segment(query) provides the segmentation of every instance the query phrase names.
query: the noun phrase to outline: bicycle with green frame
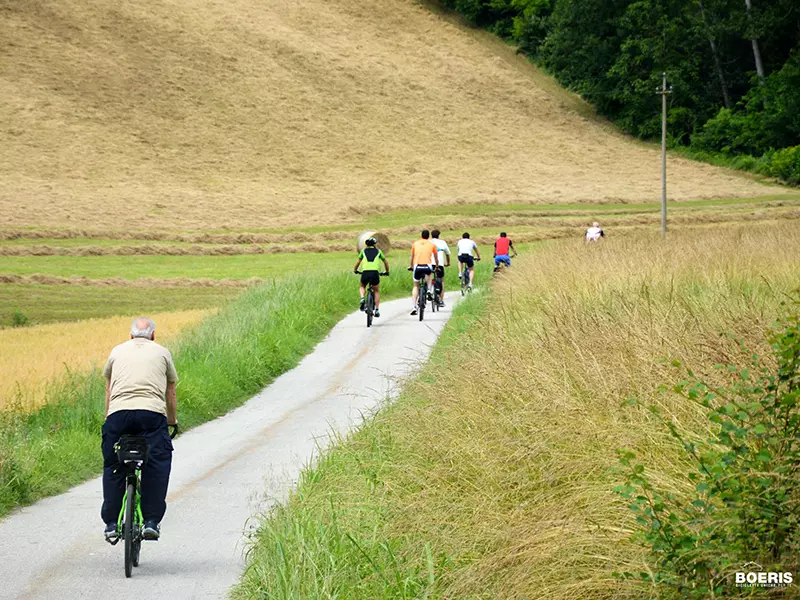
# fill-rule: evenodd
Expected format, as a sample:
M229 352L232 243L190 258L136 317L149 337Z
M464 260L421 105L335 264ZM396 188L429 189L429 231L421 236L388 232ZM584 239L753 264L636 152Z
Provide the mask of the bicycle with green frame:
M366 287L364 307L364 312L366 313L367 321L367 327L371 327L374 315L376 309L375 304L375 299L373 286L370 282ZM390 275L385 272L381 272L378 276L383 277ZM363 273L362 271L355 271L355 274L359 275Z
M149 454L149 447L145 437L132 435L122 435L114 445L114 449L121 467L125 470L125 492L117 523L117 530L118 536L113 545L122 539L124 543L124 558L125 574L128 578L132 576L133 567L139 566L144 520L141 507L141 474L143 465L147 462ZM177 424L170 433L170 438L174 438L178 431Z

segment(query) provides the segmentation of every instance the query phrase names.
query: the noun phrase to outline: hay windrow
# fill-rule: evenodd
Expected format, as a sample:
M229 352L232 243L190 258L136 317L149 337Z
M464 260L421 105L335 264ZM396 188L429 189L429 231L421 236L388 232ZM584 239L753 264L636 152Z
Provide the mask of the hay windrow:
M0 273L0 284L26 284L78 286L119 287L157 288L204 287L247 287L264 282L260 277L252 277L248 279L235 279L225 278L221 279L201 278L165 278L161 279L148 277L132 280L119 277L109 278L90 278L79 276L63 277L41 274L23 275Z

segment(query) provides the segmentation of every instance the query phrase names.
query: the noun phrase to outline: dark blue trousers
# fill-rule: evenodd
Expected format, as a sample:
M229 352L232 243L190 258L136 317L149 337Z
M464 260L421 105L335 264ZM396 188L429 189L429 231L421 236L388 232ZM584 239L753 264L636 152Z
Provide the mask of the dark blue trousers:
M104 523L116 522L120 513L125 490L125 472L114 451L114 445L123 434L140 435L147 439L149 447L149 459L142 469L141 488L141 502L143 519L161 522L166 510L166 498L171 467L173 446L169 434L166 416L152 411L142 410L125 410L115 412L108 416L102 428L102 440L101 445L104 462L103 485L104 502L100 513Z

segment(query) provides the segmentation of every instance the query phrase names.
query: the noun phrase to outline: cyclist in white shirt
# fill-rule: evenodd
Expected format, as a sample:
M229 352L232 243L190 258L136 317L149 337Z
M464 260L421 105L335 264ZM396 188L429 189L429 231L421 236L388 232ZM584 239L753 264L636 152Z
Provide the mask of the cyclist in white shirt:
M444 291L445 267L450 267L450 257L451 253L448 244L443 240L439 239L440 231L436 229L431 231L431 242L437 247L438 263L436 267L436 277L441 287L439 307L444 307Z
M459 279L462 278L462 269L465 276L468 268L469 272L469 287L471 290L474 280L474 266L473 251L476 259L480 261L480 254L476 243L470 239L470 234L466 231L462 236L457 245L457 251L459 266Z
M600 226L599 222L593 222L592 226L587 229L585 233L585 242L595 242L599 241L603 237L605 237L605 233Z

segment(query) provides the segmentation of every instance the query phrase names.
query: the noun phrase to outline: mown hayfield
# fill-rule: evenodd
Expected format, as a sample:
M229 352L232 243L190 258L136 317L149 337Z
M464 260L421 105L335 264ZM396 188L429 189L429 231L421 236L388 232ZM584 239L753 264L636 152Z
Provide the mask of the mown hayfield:
M64 371L85 372L102 367L111 348L128 339L132 317L113 317L112 318L43 325L31 327L0 330L0 348L13 348L15 352L4 352L0 354L0 409L32 410L38 408L45 399L48 382L64 375ZM171 313L151 314L157 325L157 338L159 342L169 341L183 330L196 324L209 315L211 311L196 310Z
M78 259L70 256L38 256L0 257L0 273L12 273L20 275L42 274L57 277L85 277L89 279L108 279L119 278L133 281L146 278L191 280L199 278L245 280L254 277L269 279L286 277L309 268L328 269L341 271L353 265L355 253L316 253L261 255L205 256L169 256L155 255L133 256L89 256Z
M686 478L687 462L662 422L647 410L627 405L630 398L658 406L683 432L703 433L709 425L699 408L668 390L687 375L671 363L677 360L713 384L726 381L726 372L714 368L716 363L747 364L749 359L737 343L769 357L765 334L800 284L799 233L792 223L672 233L665 244L653 235L609 240L596 245L566 242L544 244L517 260L512 270L491 282L491 295L477 295L459 310L423 375L410 383L403 397L307 472L289 503L265 519L250 554L250 564L235 597L299 598L515 598L556 600L641 598L660 593L612 577L613 571L648 571L645 551L630 540L635 515L613 490L622 480L616 450L635 450L656 484L679 495L694 487Z
M1 23L0 120L9 124L0 134L0 207L6 227L86 227L109 231L130 230L244 229L361 221L364 214L456 204L648 202L659 198L659 149L629 140L596 118L582 101L562 90L511 48L411 0L310 0L299 3L246 0L201 0L191 3L150 0L122 5L111 0L5 0ZM745 175L675 157L671 165L671 195L674 200L760 196L766 188Z
M242 292L243 287L167 287L155 289L143 287L49 285L33 284L23 285L5 284L0 286L0 328L13 326L14 315L20 313L26 317L30 325L106 318L119 315L150 314L189 310L205 310L221 306Z

